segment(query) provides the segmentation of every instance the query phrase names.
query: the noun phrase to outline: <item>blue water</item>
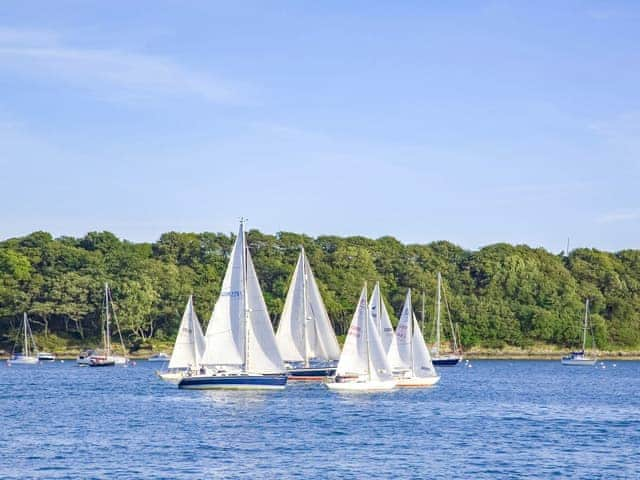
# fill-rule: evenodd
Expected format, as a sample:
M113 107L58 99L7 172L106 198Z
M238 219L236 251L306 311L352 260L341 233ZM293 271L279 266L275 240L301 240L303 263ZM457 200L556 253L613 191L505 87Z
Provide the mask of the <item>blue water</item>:
M132 368L77 368L70 362L30 367L0 367L0 478L428 478L432 479L561 478L640 478L640 362L605 362L606 368L562 367L558 361L474 361L471 367L441 368L442 380L437 387L425 390L403 390L374 394L336 394L317 384L294 384L282 392L215 392L183 391L154 377L158 364L143 362Z

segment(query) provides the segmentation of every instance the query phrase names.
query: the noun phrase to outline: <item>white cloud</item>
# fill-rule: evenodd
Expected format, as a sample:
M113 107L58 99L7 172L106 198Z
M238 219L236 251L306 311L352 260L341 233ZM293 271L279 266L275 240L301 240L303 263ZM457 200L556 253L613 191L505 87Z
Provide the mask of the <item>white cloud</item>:
M241 103L241 96L235 87L208 75L190 69L166 58L114 49L78 48L61 43L57 35L46 32L0 28L0 70L11 70L22 74L70 84L108 98L149 99L159 95L184 97L191 96L213 103Z
M640 210L621 210L619 211L611 212L604 214L597 218L597 223L616 223L620 222L631 221L640 219Z

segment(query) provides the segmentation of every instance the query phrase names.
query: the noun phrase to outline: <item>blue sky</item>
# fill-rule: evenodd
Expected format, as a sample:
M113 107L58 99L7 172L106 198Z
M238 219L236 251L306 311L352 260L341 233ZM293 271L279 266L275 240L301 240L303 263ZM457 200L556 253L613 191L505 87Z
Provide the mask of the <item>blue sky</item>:
M471 249L495 242L525 243L559 252L570 236L572 245L614 250L640 247L640 9L638 2L480 2L332 2L86 1L3 1L0 30L0 239L45 229L56 235L81 235L91 230L108 230L133 241L154 241L163 231L235 231L239 216L249 217L249 227L272 233L282 230L312 234L394 236L402 241L425 243L442 238Z

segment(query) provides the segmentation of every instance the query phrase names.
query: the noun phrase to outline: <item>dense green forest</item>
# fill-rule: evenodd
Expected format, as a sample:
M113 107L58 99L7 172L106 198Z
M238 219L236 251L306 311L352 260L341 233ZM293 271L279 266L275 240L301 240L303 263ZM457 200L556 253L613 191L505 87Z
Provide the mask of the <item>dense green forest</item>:
M379 281L392 314L399 314L407 287L414 289L414 299L424 290L427 296L426 320L432 322L436 272L442 271L452 318L459 326L463 346L497 347L508 345L525 347L541 342L565 346L578 345L584 299L591 298L596 342L602 348L637 348L640 344L640 249L610 253L589 249L575 249L568 257L521 245L495 244L470 252L443 240L425 245L405 245L391 237L377 238L323 236L316 238L284 232L269 236L252 229L247 235L267 305L276 325L300 246L304 245L322 291L330 315L339 334L346 332L362 283ZM109 281L124 336L131 346L138 346L152 338L170 340L175 333L188 295L193 292L199 317L206 324L220 288L234 236L216 233L165 233L156 243L131 243L106 232L92 232L81 238L62 237L55 239L46 232L39 232L0 242L0 342L4 348L12 344L23 311L29 312L34 331L41 336L53 336L78 345L95 343L100 336L103 283Z

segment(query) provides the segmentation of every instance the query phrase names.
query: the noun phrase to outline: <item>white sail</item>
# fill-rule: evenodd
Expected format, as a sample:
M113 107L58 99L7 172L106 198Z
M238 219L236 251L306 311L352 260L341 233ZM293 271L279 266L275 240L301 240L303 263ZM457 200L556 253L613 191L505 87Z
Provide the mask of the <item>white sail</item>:
M201 360L203 365L233 365L240 366L244 364L244 303L243 294L244 290L243 281L245 238L242 223L231 254L231 258L224 277L220 294L213 311L206 332L206 348Z
M411 293L409 289L407 294L396 330L395 337L394 347L389 353L390 364L394 371L408 370L412 370L412 335L411 328L412 314Z
M288 293L276 336L277 344L284 359L291 362L302 361L308 363L308 359L337 360L340 356L340 349L319 291L318 287L303 249L301 249Z
M415 314L413 314L413 332L412 339L413 343L412 356L412 368L414 377L435 377L437 374L432 362L431 356L427 347L422 333L419 327Z
M289 362L300 362L305 361L305 339L303 322L305 321L304 314L304 270L302 262L302 252L298 259L287 295L276 335L276 340L283 359Z
M336 376L348 376L352 375L365 376L374 381L392 379L390 367L381 342L372 318L368 311L366 285L362 291L344 345L336 371Z
M192 296L190 295L181 321L168 368L175 369L198 368L201 357L205 349L205 338L194 308Z
M309 297L309 313L313 320L317 344L312 346L316 358L326 360L338 360L340 357L340 347L320 293L318 286L305 254L304 259L306 267L308 287L306 292Z
M375 286L369 303L369 307L374 324L378 332L385 352L389 352L390 347L393 341L394 336L394 332L387 309L381 294L379 283L378 281Z
M248 326L245 370L250 372L265 373L281 373L285 371L284 365L277 346L275 337L270 319L249 251L246 248L246 261L247 265L246 274L247 316Z

